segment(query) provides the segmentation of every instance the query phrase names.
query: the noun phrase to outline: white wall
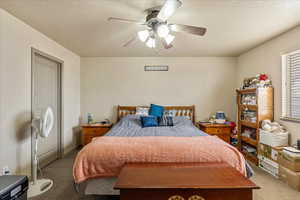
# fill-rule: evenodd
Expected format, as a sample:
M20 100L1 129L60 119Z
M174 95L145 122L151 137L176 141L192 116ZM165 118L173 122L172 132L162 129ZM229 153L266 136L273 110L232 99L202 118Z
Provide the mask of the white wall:
M246 77L251 77L259 73L266 73L270 76L273 83L275 89L275 93L274 98L275 104L274 109L275 119L286 126L291 133L291 142L295 144L296 139L300 139L300 123L282 121L280 120L281 112L281 55L292 51L300 49L300 42L299 38L300 34L300 27L298 27L278 37L273 39L250 51L241 55L238 59L237 76L237 87L241 86L242 80Z
M106 118L112 119L116 119L116 105L148 105L151 103L155 103L163 105L196 105L196 116L198 120L208 118L210 114L214 113L218 110L223 110L230 118L234 118L235 86L236 58L217 58L213 57L193 58L155 57L151 58L81 58L81 112L85 121L88 111L94 114L96 120L102 120ZM169 65L169 72L144 72L144 65Z
M0 171L4 165L8 165L13 172L29 174L30 170L31 149L30 132L26 130L25 126L30 122L31 100L31 46L64 61L63 74L63 123L64 145L66 149L74 148L76 140L72 129L78 125L80 112L80 57L55 42L47 37L1 9L0 10L0 89Z

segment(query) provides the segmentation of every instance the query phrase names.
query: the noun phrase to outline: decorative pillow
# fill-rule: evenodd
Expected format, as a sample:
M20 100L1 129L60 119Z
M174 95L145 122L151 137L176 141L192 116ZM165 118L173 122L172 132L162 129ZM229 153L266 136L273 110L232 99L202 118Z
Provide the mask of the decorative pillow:
M158 121L156 116L141 116L140 120L141 119L142 128L149 127L154 127L158 126Z
M161 126L174 126L173 119L173 117L165 116L161 117L158 117L158 125Z
M176 116L177 111L175 110L165 110L163 116L174 117Z
M143 116L148 116L149 114L149 107L136 107L136 113L134 114L138 115Z
M164 112L164 107L162 106L157 105L153 104L151 104L149 112L149 116L150 115L158 117L162 117Z

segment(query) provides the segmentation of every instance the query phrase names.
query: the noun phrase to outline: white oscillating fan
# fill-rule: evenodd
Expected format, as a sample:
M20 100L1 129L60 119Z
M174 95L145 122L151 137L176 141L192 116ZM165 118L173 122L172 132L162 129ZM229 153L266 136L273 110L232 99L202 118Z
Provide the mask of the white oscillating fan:
M37 113L34 114L33 119L31 125L33 129L33 133L32 152L33 157L32 162L32 180L29 185L28 196L29 198L32 197L39 195L47 191L52 187L53 183L54 182L50 179L37 179L38 159L37 155L38 151L38 142L39 136L45 138L49 136L53 127L54 123L54 115L52 110L49 106L46 111L42 117L41 114Z

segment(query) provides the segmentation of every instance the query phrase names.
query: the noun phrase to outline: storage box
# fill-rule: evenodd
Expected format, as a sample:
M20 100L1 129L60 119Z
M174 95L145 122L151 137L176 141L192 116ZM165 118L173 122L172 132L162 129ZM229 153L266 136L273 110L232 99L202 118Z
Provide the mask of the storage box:
M280 166L279 167L279 176L280 180L281 180L287 183L288 185L297 190L300 191L300 172L295 172L288 169L284 167Z
M259 167L268 173L277 178L279 177L279 164L261 155L258 155L259 163Z
M260 143L268 145L273 147L284 146L288 146L288 137L289 133L288 132L274 133L270 132L260 129L260 133L259 135L260 139Z
M275 162L278 163L278 159L279 151L280 153L283 149L283 147L273 147L263 144L258 144L258 154L269 159L270 159Z
M284 167L289 169L295 172L300 172L300 157L294 157L284 152L280 152L278 158L278 163Z

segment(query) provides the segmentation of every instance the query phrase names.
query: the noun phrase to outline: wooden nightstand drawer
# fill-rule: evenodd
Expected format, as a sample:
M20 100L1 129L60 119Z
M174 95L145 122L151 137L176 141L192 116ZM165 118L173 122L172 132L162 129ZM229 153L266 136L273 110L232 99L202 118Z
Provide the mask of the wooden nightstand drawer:
M93 124L91 125L83 125L81 126L82 130L82 133L81 142L83 146L86 145L91 142L94 137L100 137L104 135L111 129L112 125L113 124Z
M230 139L231 129L230 125L226 124L218 124L202 123L198 123L199 128L204 132L210 135L215 135L217 136L224 141L228 143L230 143Z
M231 131L231 129L229 128L205 128L205 132L213 134L221 134L230 133Z
M87 135L102 136L103 135L109 131L111 129L109 128L83 128L83 132L86 136Z
M230 143L230 135L226 134L217 134L219 135L215 135L217 136L224 141L228 143Z
M81 145L85 145L91 142L94 137L98 137L97 136L91 135L87 135L83 136L83 142L82 140L83 144Z
M219 128L204 128L204 131L207 133L214 134L221 133L221 129Z

